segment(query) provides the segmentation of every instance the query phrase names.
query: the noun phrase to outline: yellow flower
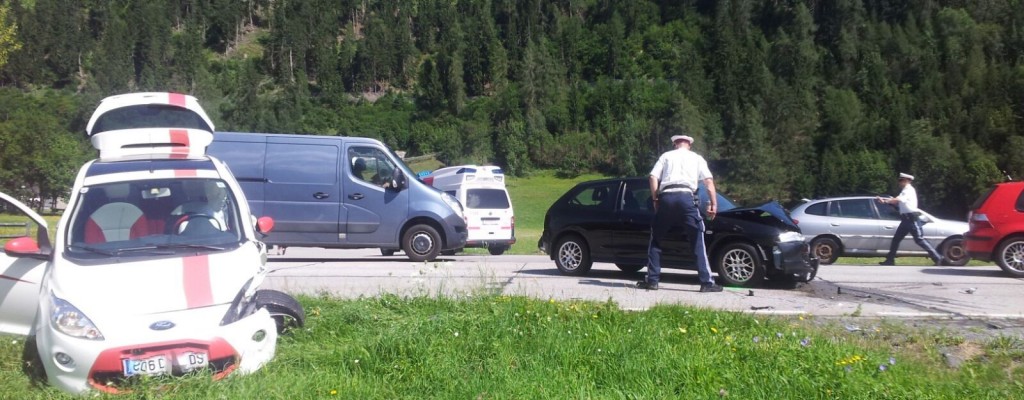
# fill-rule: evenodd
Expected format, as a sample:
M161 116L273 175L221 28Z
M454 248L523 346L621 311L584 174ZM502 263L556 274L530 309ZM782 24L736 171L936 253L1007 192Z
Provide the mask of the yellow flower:
M684 334L687 333L687 329L682 327L680 327L678 328L679 332L680 332Z
M718 333L718 330L714 327L712 327L710 328L713 333Z
M338 393L338 391L334 389L330 390L330 395L333 396L337 395Z

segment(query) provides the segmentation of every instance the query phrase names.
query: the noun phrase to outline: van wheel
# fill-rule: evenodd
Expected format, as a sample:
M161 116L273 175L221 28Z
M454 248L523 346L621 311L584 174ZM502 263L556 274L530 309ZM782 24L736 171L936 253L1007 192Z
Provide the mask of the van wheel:
M414 226L407 230L403 236L402 245L403 250L410 260L417 262L424 261L432 261L437 258L440 252L440 236L434 228L428 225L420 224Z
M763 263L754 247L745 243L733 243L726 246L720 251L717 260L717 268L719 273L719 277L723 279L724 283L732 286L753 287L762 284L766 273Z
M488 250L491 255L496 255L494 256L502 255L508 248L509 247L501 246L491 246L493 247L488 247Z
M383 256L392 256L395 254L396 250L392 249L383 249L383 248L379 250Z
M263 290L258 290L255 297L255 301L257 308L266 308L270 315L275 321L278 333L282 334L292 329L300 328L304 325L305 317L304 311L300 303L291 296L285 293L274 290L265 289Z

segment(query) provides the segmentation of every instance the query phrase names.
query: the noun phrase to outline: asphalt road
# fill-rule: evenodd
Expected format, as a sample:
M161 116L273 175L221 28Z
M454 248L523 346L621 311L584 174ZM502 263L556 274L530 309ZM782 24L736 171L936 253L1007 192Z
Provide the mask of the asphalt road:
M271 255L269 265L272 270L263 287L299 294L324 294L344 298L371 297L386 293L402 296L459 296L486 293L529 296L540 299L614 301L624 309L645 309L656 304L678 304L758 314L804 314L844 317L942 318L1006 320L1005 324L1024 328L1024 280L1007 277L997 266L963 267L848 265L822 266L816 279L808 283L787 286L770 282L760 289L728 288L722 293L699 294L696 272L665 269L660 291L646 291L633 288L633 284L643 274L625 275L612 264L596 263L588 276L576 277L560 275L552 261L543 256L501 255L459 255L439 258L436 262L411 262L400 253L390 257L381 256L376 249L345 250L313 248L288 248L286 255Z

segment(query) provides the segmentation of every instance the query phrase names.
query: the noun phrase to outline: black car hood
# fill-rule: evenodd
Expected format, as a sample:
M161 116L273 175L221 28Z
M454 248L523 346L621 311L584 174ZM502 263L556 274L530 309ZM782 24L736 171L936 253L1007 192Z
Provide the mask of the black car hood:
M729 210L718 212L719 216L726 217L754 222L769 223L785 230L790 231L799 231L799 227L796 224L790 217L784 208L777 201L771 201L755 207L734 208Z

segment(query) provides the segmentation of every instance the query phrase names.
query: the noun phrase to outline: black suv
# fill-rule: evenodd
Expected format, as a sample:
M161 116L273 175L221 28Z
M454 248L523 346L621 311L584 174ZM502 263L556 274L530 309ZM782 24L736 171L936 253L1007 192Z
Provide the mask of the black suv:
M568 275L586 275L595 261L613 263L623 271L633 274L646 266L651 224L654 213L647 176L588 181L578 184L558 199L549 209L545 217L544 230L538 245L540 249L551 257L560 271ZM819 260L810 258L809 249L798 227L778 202L770 202L754 208L740 208L718 193L718 217L706 223L706 241L709 259L724 284L749 287L760 285L764 278L809 281L816 275ZM684 231L680 228L670 232L669 239L663 245L663 267L695 270L696 266L691 244L687 243ZM704 210L708 203L707 192L702 188L698 192Z

